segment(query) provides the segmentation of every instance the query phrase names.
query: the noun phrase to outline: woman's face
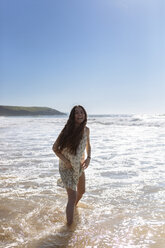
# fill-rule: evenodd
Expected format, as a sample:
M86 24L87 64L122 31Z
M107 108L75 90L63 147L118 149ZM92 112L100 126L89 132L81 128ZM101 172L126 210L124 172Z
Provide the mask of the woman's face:
M80 107L76 107L75 110L75 123L77 124L81 124L85 119L85 114L82 108Z

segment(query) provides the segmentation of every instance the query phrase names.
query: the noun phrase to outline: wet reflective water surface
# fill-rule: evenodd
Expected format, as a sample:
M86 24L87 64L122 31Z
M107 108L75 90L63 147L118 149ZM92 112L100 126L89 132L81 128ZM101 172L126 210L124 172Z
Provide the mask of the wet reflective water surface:
M165 148L165 116L156 115L152 116L146 115L112 115L110 116L90 116L88 122L91 135L92 157L91 163L86 172L86 193L76 209L75 208L74 223L69 229L66 225L65 209L67 200L65 189L58 187L57 182L59 177L58 166L58 158L52 153L52 145L66 122L67 117L0 117L0 133L1 137L0 152L0 247L5 248L15 247L20 248L76 247L85 248L95 247L130 248L165 248L165 158L164 154Z

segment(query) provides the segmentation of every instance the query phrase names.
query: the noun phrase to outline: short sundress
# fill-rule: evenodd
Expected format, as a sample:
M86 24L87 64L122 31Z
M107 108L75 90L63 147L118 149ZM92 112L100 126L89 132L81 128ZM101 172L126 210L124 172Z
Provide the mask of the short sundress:
M72 168L69 168L69 169L66 167L64 162L60 159L59 160L59 172L61 177L62 183L65 188L69 188L75 191L76 191L79 178L82 174L83 173L83 169L81 165L81 164L84 160L85 156L84 151L85 153L85 149L87 142L87 131L85 127L84 131L83 136L77 149L76 155L70 154L67 148L65 148L62 150L62 154L71 162Z

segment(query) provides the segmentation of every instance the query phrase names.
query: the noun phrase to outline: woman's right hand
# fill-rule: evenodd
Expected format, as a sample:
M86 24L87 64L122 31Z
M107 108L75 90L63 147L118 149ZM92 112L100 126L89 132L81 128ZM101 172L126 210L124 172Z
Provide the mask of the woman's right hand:
M69 169L73 168L72 167L71 162L68 160L65 161L65 166Z

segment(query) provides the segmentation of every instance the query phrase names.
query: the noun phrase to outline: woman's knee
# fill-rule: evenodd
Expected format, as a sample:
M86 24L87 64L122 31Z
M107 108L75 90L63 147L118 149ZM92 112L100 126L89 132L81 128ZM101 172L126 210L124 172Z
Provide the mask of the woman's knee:
M85 187L80 189L79 188L78 193L79 195L83 195L85 192Z
M72 189L67 189L68 197L68 202L72 203L73 205L75 203L76 199L76 191L70 190Z
M83 172L79 179L78 185L77 189L79 194L83 195L85 192L85 173Z
M68 200L69 203L74 205L76 201L76 196L72 196L74 197L69 197Z

